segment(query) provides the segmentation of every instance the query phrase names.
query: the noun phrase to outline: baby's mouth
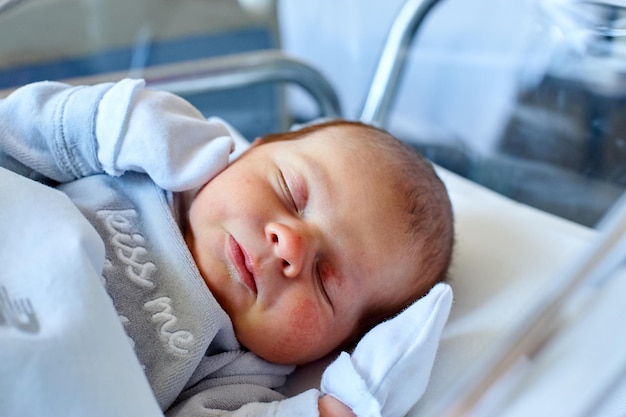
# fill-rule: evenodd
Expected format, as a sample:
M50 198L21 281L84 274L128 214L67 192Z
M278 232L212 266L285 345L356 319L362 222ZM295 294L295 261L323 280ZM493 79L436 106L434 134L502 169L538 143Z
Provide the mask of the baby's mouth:
M229 236L229 241L228 243L230 256L241 283L245 285L252 293L257 294L257 289L255 277L248 257L244 250L232 236Z

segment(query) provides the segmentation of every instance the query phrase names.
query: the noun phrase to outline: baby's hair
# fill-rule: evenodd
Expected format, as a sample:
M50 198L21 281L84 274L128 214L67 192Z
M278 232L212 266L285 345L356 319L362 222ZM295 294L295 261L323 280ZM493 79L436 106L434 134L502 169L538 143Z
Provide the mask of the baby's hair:
M391 179L394 194L406 215L408 252L416 261L415 277L411 277L412 289L406 292L405 297L392 305L378 305L366 312L366 316L361 318L361 324L346 341L346 347L359 340L362 335L375 325L392 317L426 294L437 283L446 280L451 259L454 237L452 208L445 186L436 173L431 163L410 146L397 139L385 130L364 123L342 120L335 120L327 122L308 125L298 130L269 135L263 138L264 143L282 140L302 139L315 132L333 128L347 128L354 129L355 135L341 136L348 146L359 148L368 147L373 150L382 163L372 168Z

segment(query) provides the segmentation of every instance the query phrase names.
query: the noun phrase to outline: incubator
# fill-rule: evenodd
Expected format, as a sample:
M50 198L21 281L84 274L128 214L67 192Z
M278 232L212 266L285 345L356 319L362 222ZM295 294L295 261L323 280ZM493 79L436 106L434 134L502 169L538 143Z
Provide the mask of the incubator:
M626 1L614 0L392 0L319 0L315 2L255 0L132 0L49 0L0 0L0 98L23 84L50 78L81 85L141 76L151 88L168 90L186 98L206 116L220 116L248 139L322 117L357 119L386 128L431 159L449 190L455 214L457 239L450 282L455 294L452 309L424 395L417 398L408 416L620 416L626 414L626 337L621 329L624 317L626 218L626 118ZM291 376L283 392L290 395L318 385L325 360L302 367ZM144 393L141 401L151 402L149 388L137 385ZM87 406L75 397L76 409Z

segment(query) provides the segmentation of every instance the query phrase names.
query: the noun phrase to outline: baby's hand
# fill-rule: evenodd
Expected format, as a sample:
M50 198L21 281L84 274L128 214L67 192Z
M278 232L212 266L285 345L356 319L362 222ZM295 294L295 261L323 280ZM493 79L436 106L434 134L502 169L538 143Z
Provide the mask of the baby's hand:
M419 399L425 390L430 374L439 342L441 332L447 319L451 305L452 293L450 286L444 283L439 283L426 295L394 318L378 325L364 336L351 355L344 352L325 370L322 377L321 390L323 394L330 394L351 409L353 413L359 417L404 417Z
M330 395L325 395L318 400L318 406L320 417L356 417L352 410L340 401L334 397Z
M142 80L132 80L128 79L115 84L103 97L99 105L96 123L96 135L98 142L98 158L104 169L110 175L118 176L127 171L134 171L148 174L157 185L166 190L175 191L189 190L201 186L226 167L233 143L230 133L226 125L219 120L208 120L194 107L182 98L168 92L148 90ZM121 111L126 111L125 118L118 115Z

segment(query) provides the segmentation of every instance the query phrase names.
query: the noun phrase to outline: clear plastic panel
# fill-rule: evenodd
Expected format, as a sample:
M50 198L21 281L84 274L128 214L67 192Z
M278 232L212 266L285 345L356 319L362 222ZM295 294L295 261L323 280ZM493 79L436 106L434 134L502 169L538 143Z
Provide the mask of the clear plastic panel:
M126 72L128 77L141 77L148 68L162 65L194 61L212 57L279 47L274 1L258 0L235 1L229 0L192 0L178 1L156 0L10 0L0 3L0 71L0 94L27 83L43 80L70 80L74 78L120 72ZM281 102L276 85L257 85L224 93L204 94L193 94L185 96L205 114L224 117L250 137L278 129Z
M408 47L399 49L407 54L395 96L383 125L396 135L413 144L435 162L509 197L582 224L593 226L626 188L626 127L620 117L624 110L623 29L625 14L618 2L563 0L475 0L471 2L456 0L440 0L431 8L417 29ZM284 0L278 4L283 41L287 52L306 58L325 71L338 90L348 117L358 118L373 80L386 38L403 6L416 1L394 0L383 4L375 1L321 0L313 4L301 5L297 1ZM306 114L306 103L296 95L290 97L293 112Z

